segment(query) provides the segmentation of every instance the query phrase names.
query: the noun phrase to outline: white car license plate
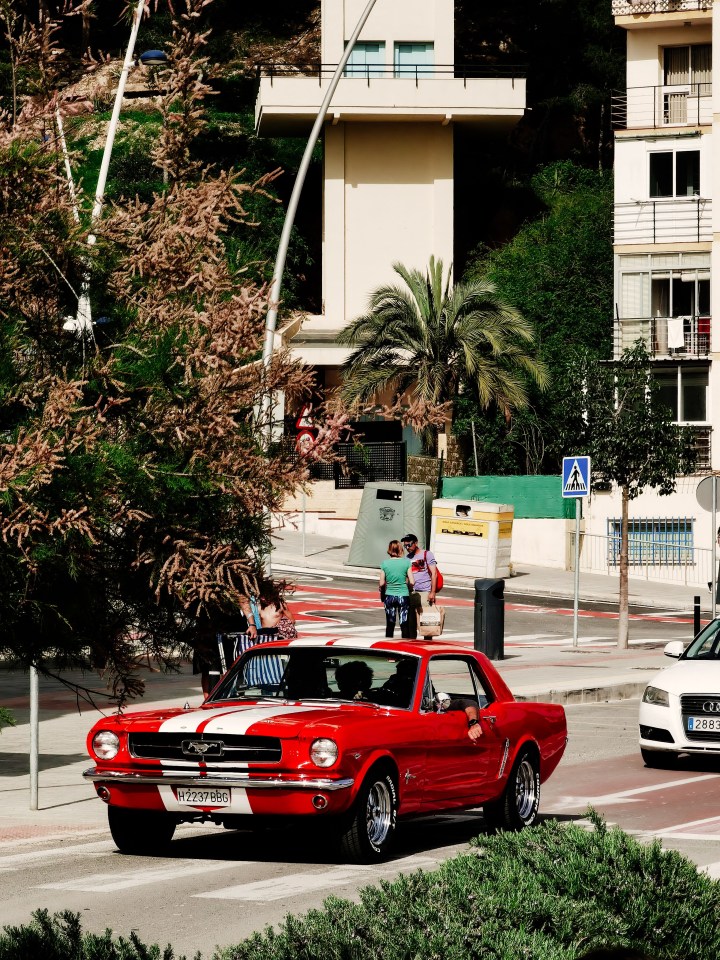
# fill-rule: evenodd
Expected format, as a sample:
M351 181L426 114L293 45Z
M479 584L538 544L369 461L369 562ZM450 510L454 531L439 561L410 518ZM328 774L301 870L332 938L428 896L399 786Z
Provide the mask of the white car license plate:
M709 717L687 717L687 731L703 731L716 732L720 733L720 717L715 718Z
M186 788L176 787L174 790L178 803L190 806L228 806L231 802L231 790L219 788Z

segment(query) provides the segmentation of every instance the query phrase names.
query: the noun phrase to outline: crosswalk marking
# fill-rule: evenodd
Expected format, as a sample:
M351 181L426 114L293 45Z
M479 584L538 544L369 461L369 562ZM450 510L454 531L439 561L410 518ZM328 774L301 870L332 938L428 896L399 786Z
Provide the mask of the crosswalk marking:
M226 887L218 890L202 892L194 895L195 898L234 900L246 900L256 902L266 902L283 899L287 899L334 886L351 883L357 879L357 871L333 869L319 874L293 874Z
M435 869L440 862L437 858L420 855L413 855L378 867L366 866L340 866L318 873L295 873L259 881L255 881L195 894L194 898L266 902L292 898L325 889L332 889L336 886L350 884L365 876L369 882L383 874L395 875L420 869Z
M201 861L185 859L173 861L172 866L156 867L96 874L59 882L38 885L35 889L45 889L82 892L108 893L148 884L160 884L194 875L200 875L219 871L257 865L249 861Z

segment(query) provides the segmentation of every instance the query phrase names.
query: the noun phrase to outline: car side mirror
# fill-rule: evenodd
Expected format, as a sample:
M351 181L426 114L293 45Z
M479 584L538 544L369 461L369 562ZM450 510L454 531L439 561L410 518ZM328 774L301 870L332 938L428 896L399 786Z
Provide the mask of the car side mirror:
M667 643L664 648L664 655L673 658L679 658L684 652L685 647L682 641L678 640L674 640Z
M448 693L438 692L435 696L434 702L436 711L439 713L444 712L448 709L452 699Z

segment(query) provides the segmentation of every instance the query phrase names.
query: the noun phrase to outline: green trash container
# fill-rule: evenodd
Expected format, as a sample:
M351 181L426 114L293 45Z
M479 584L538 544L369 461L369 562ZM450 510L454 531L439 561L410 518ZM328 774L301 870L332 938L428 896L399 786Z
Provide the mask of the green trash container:
M408 533L416 535L424 548L428 546L433 491L430 485L390 481L365 483L357 521L347 563L351 565L378 568L387 555L388 542L393 539L399 540Z

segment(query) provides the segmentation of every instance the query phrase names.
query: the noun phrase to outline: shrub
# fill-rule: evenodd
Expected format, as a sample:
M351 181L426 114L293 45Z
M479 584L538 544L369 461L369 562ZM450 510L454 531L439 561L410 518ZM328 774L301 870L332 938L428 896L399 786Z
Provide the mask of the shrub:
M644 845L617 828L608 829L602 819L590 812L591 829L549 821L529 831L477 837L471 851L444 863L437 871L412 873L361 891L359 904L331 897L321 910L312 910L302 916L288 916L278 930L270 928L215 954L213 960L367 960L472 960L578 960L589 951L611 946L662 960L715 960L720 950L719 883L698 872L696 865L677 852L663 850L658 843ZM20 960L30 956L58 960L173 960L172 948L146 947L132 934L130 940L113 940L109 931L100 936L81 934L78 915L66 913L50 918L46 911L38 911L28 926L8 929L0 938L0 960Z

